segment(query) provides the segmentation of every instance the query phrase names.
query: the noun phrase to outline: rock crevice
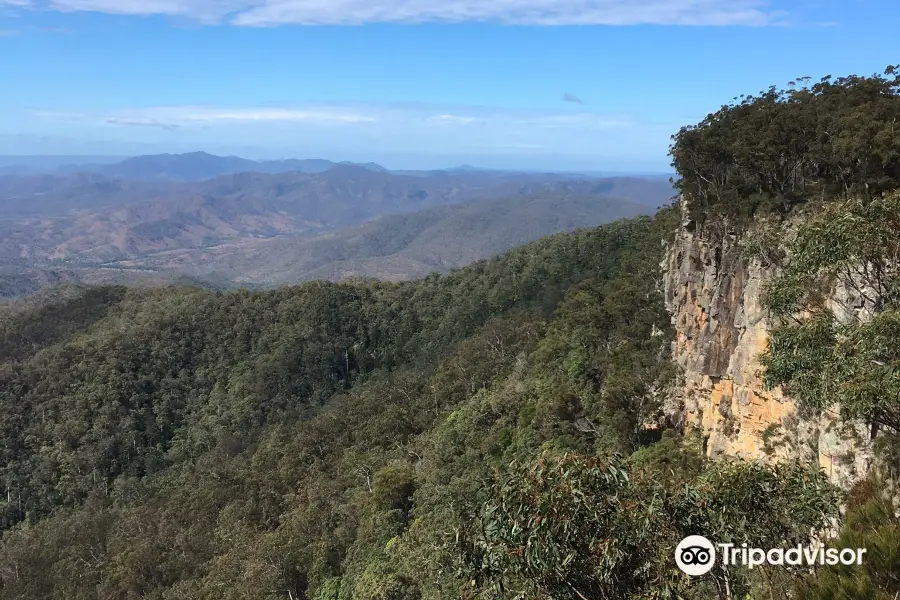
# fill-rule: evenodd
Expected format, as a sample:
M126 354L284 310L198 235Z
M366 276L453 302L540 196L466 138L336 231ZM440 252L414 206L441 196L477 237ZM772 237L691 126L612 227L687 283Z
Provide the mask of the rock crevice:
M665 261L665 300L674 325L673 358L680 370L681 377L668 408L669 418L686 430L695 429L703 435L708 456L712 458L731 456L754 460L798 459L821 466L835 484L847 488L865 475L873 461L869 431L861 424L843 424L834 411L817 416L802 416L794 400L777 388L767 390L758 358L767 348L771 323L761 300L765 284L777 274L775 268L744 257L737 235L725 233L713 236L690 223L684 223L676 234Z

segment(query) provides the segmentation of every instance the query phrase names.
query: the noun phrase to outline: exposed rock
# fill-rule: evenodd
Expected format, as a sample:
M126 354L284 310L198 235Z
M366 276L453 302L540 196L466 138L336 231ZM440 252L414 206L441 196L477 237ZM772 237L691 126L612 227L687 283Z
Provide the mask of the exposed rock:
M684 223L676 236L666 258L665 298L675 329L673 358L681 369L682 377L668 408L669 417L686 430L696 428L704 435L708 457L734 456L747 459L774 460L796 458L820 465L837 485L848 487L865 475L873 461L869 431L861 424L843 426L835 410L814 418L801 415L795 402L778 388L766 389L758 358L767 348L770 326L761 298L765 283L776 275L776 269L745 258L735 234L721 233L714 236L690 223ZM847 307L857 311L865 310L843 288L834 291L831 303L834 308Z

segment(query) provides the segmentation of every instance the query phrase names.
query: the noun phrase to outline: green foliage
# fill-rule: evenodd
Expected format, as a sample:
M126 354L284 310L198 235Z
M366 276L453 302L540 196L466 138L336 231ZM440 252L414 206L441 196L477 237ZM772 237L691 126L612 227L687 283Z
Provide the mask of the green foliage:
M688 531L705 533L710 539L748 541L760 547L777 547L783 544L792 545L806 541L810 531L821 530L835 515L839 493L828 484L826 476L820 471L794 464L779 464L767 466L745 461L734 461L719 464L701 474L674 504L677 522Z
M657 207L654 198L668 201L672 188L647 182L649 197L633 198L634 191L611 186L609 197L562 195L543 192L537 197L514 197L437 207L419 212L387 216L359 226L330 232L326 235L296 237L286 236L259 247L240 248L219 258L215 266L222 271L226 285L233 286L228 280L248 281L268 285L317 279L344 279L349 276L367 276L392 280L423 277L430 273L464 265L497 254L546 235L604 223L650 211L641 207ZM142 260L145 266L153 266L158 259L151 256Z
M791 259L781 276L768 287L764 299L767 307L779 320L772 334L769 350L761 359L769 385L781 385L809 411L817 412L839 404L845 418L859 418L897 430L900 426L900 307L898 303L900 255L896 232L900 230L900 193L868 201L850 200L829 204L818 214L802 224L791 248ZM835 288L842 290L851 299L838 316L826 300Z
M780 266L785 258L782 242L784 233L777 223L767 223L766 226L753 231L746 232L740 239L742 254L748 260L756 259L764 266Z
M799 598L871 596L897 588L896 516L883 495L853 496L840 542L875 548L872 566L862 571L827 570L815 578L801 572L718 568L694 580L676 570L671 551L686 534L765 547L796 545L833 522L841 498L821 473L796 465L704 460L703 440L667 431L660 406L674 375L670 355L672 332L659 281L664 244L681 218L671 206L650 217L547 238L451 273L399 284L363 280L339 284L316 282L267 292L166 289L74 288L0 312L0 479L7 493L0 505L0 598L135 599L428 600L440 598L621 599L787 597L794 588ZM767 290L766 303L779 323L764 361L768 383L785 386L809 410L822 410L839 401L847 417L861 416L893 427L900 422L900 326L897 273L900 188L898 80L892 70L883 77L848 77L745 98L676 135L672 153L691 210L746 217L762 206L786 210L802 202L854 195L861 200L832 202L799 229L788 263L773 229L745 242L745 254L783 268L783 275ZM395 252L414 243L398 226L359 237L357 249L382 248ZM836 284L854 293L860 320L834 313L824 300ZM476 223L487 232L498 231L491 220Z
M414 476L411 468L405 464L401 466L387 466L375 473L372 489L372 501L379 510L399 510L405 512L411 508L412 495L415 488Z
M373 561L368 565L356 584L351 600L419 600L420 594L416 585L409 579L403 576L399 576L389 569L385 569L379 562Z
M769 455L773 454L777 448L784 445L783 433L781 430L781 425L777 423L771 423L762 433L761 437L763 444L763 451Z
M74 288L51 299L11 306L0 325L6 345L0 358L0 397L3 413L4 542L0 546L0 597L168 598L408 598L444 596L459 588L445 534L459 525L459 508L474 498L492 469L551 444L590 451L619 446L627 451L644 443L643 422L654 420L658 391L667 379L669 331L658 282L663 240L677 225L677 212L668 208L657 216L549 238L456 272L409 283L309 284L267 292L222 293L194 288L140 289Z
M527 589L528 597L573 598L604 598L627 595L647 575L642 568L647 553L653 550L654 523L648 518L653 508L644 513L635 511L636 501L629 494L629 479L620 459L614 458L607 461L569 454L557 456L544 454L534 465L513 464L509 473L496 484L491 492L491 499L480 514L479 526L483 534L469 541L462 533L466 561L475 566L475 584L490 583L492 595L506 597Z
M846 566L840 565L822 567L796 584L796 599L801 600L842 600L846 598L865 598L875 600L893 600L900 589L900 521L890 497L886 493L886 482L880 481L876 477L859 483L854 490L840 534L828 546L836 548L865 548L866 552L861 565Z
M191 288L133 290L78 287L47 301L13 306L4 315L0 383L6 497L0 558L0 598L315 598L319 600L410 600L526 592L535 597L622 597L621 589L642 597L710 597L726 577L720 572L693 584L675 572L670 553L680 537L705 527L722 535L790 538L828 512L833 496L820 480L788 468L704 464L700 440L660 432L659 402L671 378L671 332L659 281L664 239L677 227L677 211L667 208L655 217L549 238L462 270L409 283L307 284L275 291L222 293ZM738 573L728 582L734 590L750 590L750 578Z
M835 331L833 315L828 311L819 311L801 324L784 325L775 329L771 335L768 353L761 357L760 362L765 368L766 381L771 386L783 384L787 392L802 403L805 408L815 411L823 410L827 405L828 400L822 396L822 391L832 380L832 373L828 367L835 341Z
M710 212L740 218L751 216L759 207L785 210L808 200L854 195L872 197L900 187L900 130L895 126L900 113L900 77L894 68L888 68L884 75L851 76L834 79L829 76L811 85L806 77L782 90L773 87L755 96L743 96L708 116L699 124L682 128L673 138L671 154L680 178L675 184L688 200L694 219L704 219Z
M710 588L735 594L750 592L750 573L719 566L701 580L686 580L675 568L670 552L684 536L699 533L717 541L745 542L762 547L779 547L806 541L811 530L820 530L835 516L838 495L821 473L793 465L765 466L749 462L721 463L688 475L680 485L661 481L646 471L632 478L620 458L602 459L566 454L545 453L532 464L516 464L489 489L488 500L478 513L474 525L463 526L458 534L463 560L476 588L489 598L541 598L568 599L709 597Z
M664 430L658 442L642 447L628 457L628 470L639 477L646 479L655 478L667 487L679 486L693 479L702 472L706 462L703 454L702 441L698 432L692 432L687 439L680 438L673 430Z
M313 600L339 600L340 590L340 578L335 577L327 580L320 586L313 597Z
M896 266L900 260L900 252L896 233L900 228L900 194L889 194L885 197L868 200L853 199L825 206L822 211L801 228L792 247L792 261L788 272L798 277L826 279L830 277L839 280L872 304L872 309L877 312L900 299L896 294Z

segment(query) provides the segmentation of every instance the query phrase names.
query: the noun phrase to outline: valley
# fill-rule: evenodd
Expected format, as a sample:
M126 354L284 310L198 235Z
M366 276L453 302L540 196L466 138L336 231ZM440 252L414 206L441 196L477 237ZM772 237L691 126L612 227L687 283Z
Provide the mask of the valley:
M406 279L465 265L545 235L652 212L671 198L672 187L664 180L498 172L431 172L395 174L365 166L337 164L318 172L244 172L204 178L199 175L229 170L238 159L205 156L198 171L196 155L166 156L163 162L188 180L118 179L99 173L0 176L0 269L13 274L18 269L41 270L69 280L98 283L192 280L202 284L270 286L315 278L340 279L351 275ZM134 165L152 164L156 156L127 160L125 167L105 166L104 171L140 173ZM255 166L252 161L237 161L240 166Z
M900 5L886 1L790 3L783 0L410 2L0 0L0 600L900 600L900 64L894 64Z

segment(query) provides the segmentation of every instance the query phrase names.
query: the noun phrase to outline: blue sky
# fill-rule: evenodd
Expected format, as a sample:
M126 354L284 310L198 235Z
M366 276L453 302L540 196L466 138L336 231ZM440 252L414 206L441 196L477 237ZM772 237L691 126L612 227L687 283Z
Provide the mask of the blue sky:
M665 171L669 138L680 126L693 123L735 96L808 75L872 73L900 60L900 3L895 0L15 0L0 0L0 154L135 154L200 150L258 158L321 157L342 160L374 160L393 168L429 168L468 163L479 166L614 171Z

